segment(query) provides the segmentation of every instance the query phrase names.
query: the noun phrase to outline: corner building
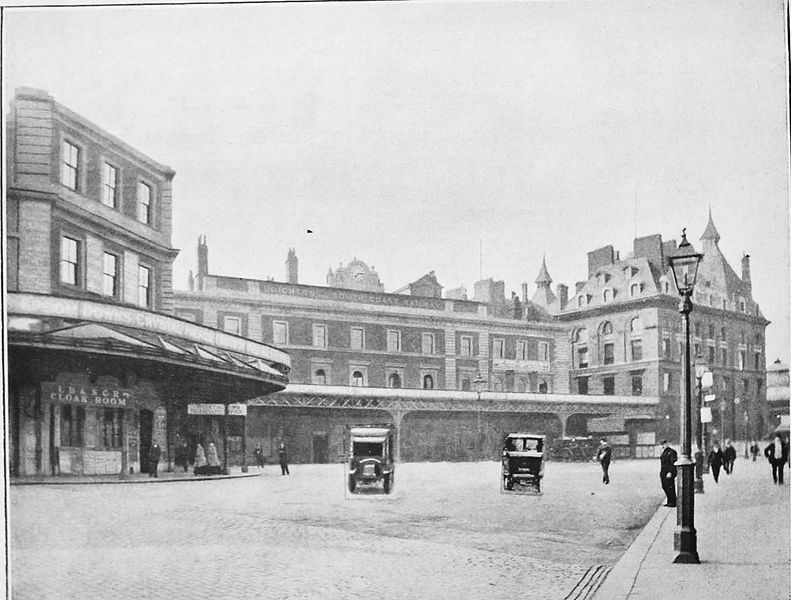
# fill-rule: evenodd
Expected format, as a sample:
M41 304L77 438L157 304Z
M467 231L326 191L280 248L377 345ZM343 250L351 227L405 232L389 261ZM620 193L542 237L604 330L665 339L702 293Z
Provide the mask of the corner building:
M188 405L224 407L285 388L290 362L287 354L271 346L180 320L173 315L172 264L179 251L171 246L171 185L175 173L59 103L41 89L19 88L7 113L6 166L6 264L8 343L9 464L13 477L145 473L149 448L156 442L163 448L163 462L172 464L172 452L177 436L187 440L193 449L198 441L214 440L227 464L234 446L244 445L243 436L228 435L243 427L226 417L222 436L217 428L202 431L188 417Z

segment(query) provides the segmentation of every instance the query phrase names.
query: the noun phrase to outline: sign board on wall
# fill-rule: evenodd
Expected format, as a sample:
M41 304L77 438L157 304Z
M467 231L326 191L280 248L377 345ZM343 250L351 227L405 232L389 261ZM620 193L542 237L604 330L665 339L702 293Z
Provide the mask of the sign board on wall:
M221 404L187 404L187 413L191 415L225 415L225 405ZM228 405L228 415L233 416L247 416L247 404L236 403Z
M42 398L53 402L125 408L135 407L132 391L109 387L61 384L42 382L41 387Z
M700 417L701 423L708 423L712 421L712 412L710 407L702 407L700 410Z

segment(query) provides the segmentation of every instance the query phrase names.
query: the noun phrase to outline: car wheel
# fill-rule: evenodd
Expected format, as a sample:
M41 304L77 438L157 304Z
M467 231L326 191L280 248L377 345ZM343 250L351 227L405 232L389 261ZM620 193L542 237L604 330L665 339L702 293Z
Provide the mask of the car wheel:
M349 492L354 493L356 488L356 480L354 476L353 475L349 475L348 480L348 486Z
M389 474L384 476L384 480L383 484L384 492L385 494L389 494L391 490L391 475Z

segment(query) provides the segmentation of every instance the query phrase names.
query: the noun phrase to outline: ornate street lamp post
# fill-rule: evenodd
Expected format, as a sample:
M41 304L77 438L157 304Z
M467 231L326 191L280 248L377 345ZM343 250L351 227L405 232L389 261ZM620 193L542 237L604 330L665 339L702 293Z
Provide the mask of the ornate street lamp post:
M698 268L702 255L695 252L686 237L686 233L684 228L681 242L674 256L668 258L677 289L681 298L678 311L684 316L685 356L683 373L684 393L682 404L682 456L676 464L680 471L677 513L677 529L674 535L674 548L680 552L673 561L677 563L691 563L696 564L700 562L697 550L697 538L694 523L694 492L693 487L695 462L691 458L691 441L692 436L691 419L691 374L690 333L689 316L693 308L691 297L694 289Z
M476 451L477 453L476 460L481 460L481 449L482 445L481 440L481 425L480 416L481 394L488 381L479 373L478 373L473 381L474 387L477 393L476 415L477 424Z

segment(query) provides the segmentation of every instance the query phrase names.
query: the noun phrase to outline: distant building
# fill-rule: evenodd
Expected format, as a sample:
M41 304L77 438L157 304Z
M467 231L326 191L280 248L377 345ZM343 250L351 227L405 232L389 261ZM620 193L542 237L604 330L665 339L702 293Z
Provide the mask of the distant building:
M268 394L286 386L289 356L273 347L178 319L173 312L172 263L179 251L171 246L171 184L175 171L148 157L62 105L42 90L18 89L8 112L6 148L7 230L6 238L8 367L9 464L12 477L33 476L117 474L146 471L149 446L156 442L163 448L163 462L173 461L171 453L177 434L193 444L210 435L223 455L225 438L214 420L188 416L190 403L205 409ZM238 418L227 432L237 446L244 443Z
M778 358L767 367L767 387L766 394L772 417L771 423L788 431L789 421L789 410L791 401L789 393L789 365Z

